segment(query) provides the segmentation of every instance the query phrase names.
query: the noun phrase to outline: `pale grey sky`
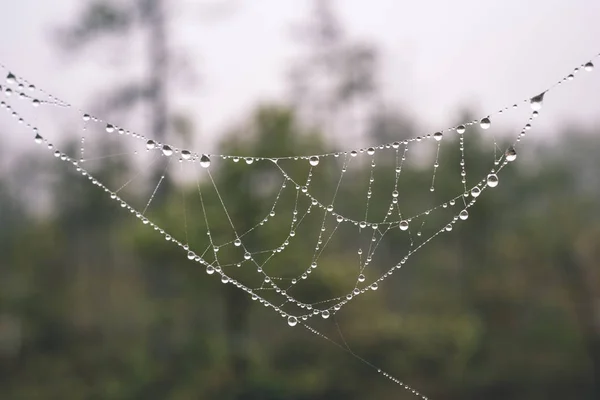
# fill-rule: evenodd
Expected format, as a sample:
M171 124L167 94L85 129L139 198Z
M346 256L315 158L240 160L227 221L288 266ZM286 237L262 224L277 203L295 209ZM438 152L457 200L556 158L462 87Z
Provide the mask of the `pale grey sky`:
M453 0L406 1L396 0L337 0L337 10L351 37L375 42L380 48L383 64L382 79L388 100L403 107L420 121L424 129L433 130L443 128L456 122L458 112L466 105L475 107L483 114L539 92L600 51L600 0ZM205 23L201 17L201 3L218 3L220 0L168 0L178 24L172 24L173 40L197 65L203 83L194 91L177 96L176 105L194 115L203 135L214 138L234 122L242 119L257 101L278 98L284 94L286 67L300 48L290 37L290 27L307 19L311 0L238 0L238 10L230 17L214 23ZM67 59L60 57L48 34L61 23L72 21L85 0L5 0L0 8L5 17L0 25L0 62L67 101L86 109L91 97L125 79L135 71L117 72L108 60L115 57L115 47L100 45L78 57ZM578 83L547 101L549 111L540 124L540 128L549 130L565 121L576 120L585 125L600 121L600 78ZM137 50L123 47L123 57L131 57Z

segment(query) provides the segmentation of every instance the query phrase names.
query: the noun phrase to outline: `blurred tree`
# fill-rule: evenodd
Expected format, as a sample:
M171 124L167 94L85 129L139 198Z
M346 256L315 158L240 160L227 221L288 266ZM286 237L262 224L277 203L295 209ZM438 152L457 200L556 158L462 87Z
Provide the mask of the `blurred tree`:
M320 137L302 132L290 111L276 107L263 107L256 112L249 125L234 132L222 142L221 149L223 154L244 154L266 158L285 154L290 156L324 152ZM264 205L269 203L277 193L277 186L266 184L279 179L280 173L267 163L262 163L251 169L240 167L220 169L215 181L223 198L228 199L227 206L229 215L235 223L237 232L246 232L256 225L256 217L265 213ZM248 398L247 388L251 387L248 381L249 372L248 368L249 362L244 337L248 334L251 303L245 293L230 285L226 290L226 329L229 339L229 348L233 358L234 371L230 384L235 394L234 399L243 399ZM243 243L246 248L256 251L279 241L285 227L275 227L275 231L270 230L263 234L246 236ZM254 134L250 137L241 133L250 131ZM231 230L231 227L223 226L226 232ZM210 215L218 214L215 209ZM281 206L291 207L290 203ZM263 183L257 184L258 179ZM214 205L220 204L215 200Z
M149 106L150 135L160 141L165 140L167 132L167 121L169 110L168 104L167 85L172 72L169 60L172 56L168 50L169 36L165 16L166 9L163 0L130 0L124 4L106 0L95 0L86 4L79 19L71 26L60 31L63 46L70 51L78 51L89 45L102 36L111 35L117 35L122 39L125 35L133 33L137 23L147 35L147 66L149 70L149 75L147 79L135 82L128 78L129 82L118 86L106 100L110 111L121 111L129 109L139 102L147 102Z
M302 43L308 47L307 53L300 62L296 62L290 72L291 95L292 103L302 119L330 135L343 133L343 137L347 139L353 133L356 139L360 138L360 129L365 124L360 122L381 105L381 101L378 83L378 55L374 45L349 40L337 16L331 0L313 0L313 12L308 23L296 31L296 35Z

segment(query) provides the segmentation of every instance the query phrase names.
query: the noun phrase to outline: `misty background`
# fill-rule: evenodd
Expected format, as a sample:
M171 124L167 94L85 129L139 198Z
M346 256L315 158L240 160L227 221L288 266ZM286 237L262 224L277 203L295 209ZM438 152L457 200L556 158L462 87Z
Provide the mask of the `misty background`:
M316 154L414 137L446 128L535 95L598 54L600 4L595 1L410 2L387 0L368 1L110 0L62 1L4 1L0 63L54 95L119 126L201 153L240 154L262 157ZM0 119L0 252L0 397L8 399L391 399L416 397L308 330L290 328L281 317L248 299L245 293L211 279L166 242L123 211L91 185L39 148L4 113ZM484 193L466 222L410 260L391 282L347 307L336 321L353 351L433 399L597 399L600 395L600 197L599 160L600 82L597 69L547 94L542 114L493 193ZM216 181L238 226L251 227L272 202L273 188L263 181L269 169L213 164ZM357 239L344 231L319 270L299 296L333 297L346 287L346 262L356 253ZM181 237L181 194L194 190L171 176L156 194L151 217ZM50 110L33 121L72 154L77 154L82 123L78 112ZM407 165L402 186L412 195L408 207L430 202L431 159ZM479 177L490 166L490 137L474 128L467 142L468 171ZM341 192L349 214L363 211L369 168L361 163ZM128 159L90 165L101 180L116 185L137 166ZM524 124L523 114L509 113L493 121L494 135L504 149ZM439 170L435 195L446 199L455 195L458 167ZM405 246L390 240L383 246L375 269L393 265L404 256ZM308 238L288 250L281 264L293 269L315 246ZM287 226L250 237L257 249L277 243ZM337 181L334 173L317 177L314 192L325 195ZM185 235L203 245L207 231L192 222ZM144 182L153 189L161 168L148 166ZM392 161L380 160L377 167L389 173L376 182L391 182ZM228 228L224 218L213 227L217 238L226 237ZM386 211L388 204L375 194L369 208ZM128 194L142 204L148 199L147 188ZM99 151L118 152L119 141L101 144ZM459 163L458 152L444 154L441 163ZM336 340L336 326L319 326ZM200 219L199 204L191 204L188 212ZM291 210L294 202L284 196L281 207ZM309 220L306 225L316 232L320 222Z

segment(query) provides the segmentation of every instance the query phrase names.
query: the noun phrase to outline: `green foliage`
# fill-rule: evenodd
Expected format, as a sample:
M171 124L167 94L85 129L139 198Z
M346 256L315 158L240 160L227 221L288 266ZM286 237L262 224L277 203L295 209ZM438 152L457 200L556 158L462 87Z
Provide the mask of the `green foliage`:
M247 298L241 291L218 284L159 235L126 214L85 180L68 172L55 171L61 180L52 190L56 208L47 218L22 217L12 219L3 211L1 229L3 262L0 296L0 399L215 399L315 399L412 398L402 390L334 346L299 328L291 330L282 319ZM598 287L596 264L598 257L598 198L588 186L578 184L581 163L597 167L596 155L573 156L594 145L592 136L572 136L557 147L539 150L539 173L532 177L518 162L502 173L501 184L490 197L486 192L457 231L436 240L425 253L418 254L379 291L364 296L336 316L345 338L354 352L436 399L471 398L558 399L566 396L593 399L593 346L599 335L589 320ZM289 110L269 106L258 111L247 125L231 132L222 143L222 153L267 157L284 154L310 154L326 152L320 133L304 131ZM278 186L267 183L279 176L268 161L248 168L241 164L215 169L213 177L239 232L254 225ZM299 285L294 295L301 298L330 297L349 286L347 269L356 244L333 246L310 285ZM410 162L402 173L402 187L411 188L402 207L415 207L427 197L431 171ZM154 210L154 219L176 236L183 236L181 192L173 189ZM198 181L214 237L230 240L231 230L208 180ZM187 206L188 242L208 244L198 197ZM478 172L489 168L486 150L474 135L467 140L468 168ZM279 240L288 228L273 222L248 238L248 245L259 248ZM312 242L302 241L281 254L277 266L296 270L297 262L314 249ZM457 190L453 168L440 168L435 195L445 199ZM358 184L346 186L341 205L351 212L362 209L365 188ZM396 263L406 249L390 240L381 251L377 269ZM333 167L311 189L325 194L340 173ZM106 179L123 174L127 165L109 165L98 173ZM458 165L458 153L441 155L441 165ZM304 163L289 163L289 175L306 174ZM1 210L19 203L4 189ZM375 197L370 201L372 210L386 210L386 199ZM330 338L340 338L334 325L317 324ZM185 184L185 197L199 196L197 182ZM290 209L295 199L282 196L280 207ZM389 174L378 177L377 185L390 186ZM307 231L318 229L318 219L307 221ZM350 180L361 181L360 170ZM221 263L232 257L224 253ZM249 278L239 271L240 280Z

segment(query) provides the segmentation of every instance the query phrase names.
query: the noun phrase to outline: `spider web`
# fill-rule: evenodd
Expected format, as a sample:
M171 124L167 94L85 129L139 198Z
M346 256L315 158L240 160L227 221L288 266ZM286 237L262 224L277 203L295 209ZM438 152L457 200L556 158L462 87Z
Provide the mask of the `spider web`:
M540 114L545 97L558 86L595 67L590 61L579 66L543 92L484 116L441 131L400 141L363 148L309 155L290 155L267 157L199 153L139 134L92 115L40 89L2 65L7 78L1 87L4 97L0 105L34 140L76 171L146 226L180 249L183 256L205 268L208 275L225 284L236 286L254 300L280 315L289 326L300 326L335 345L416 396L427 400L423 394L356 354L347 342L335 317L340 310L360 297L378 289L416 253L420 252L439 235L447 234L469 219L469 211L482 196L499 184L501 171L517 158L517 148ZM57 111L69 116L71 126L79 131L80 148L61 151L56 143L47 138L39 114L49 112L54 122ZM495 137L495 121L512 112L523 114L523 126L509 147L501 149ZM484 145L489 151L488 169L474 172L469 167L469 142L475 129L485 130ZM167 191L179 191L181 198L180 215L164 217L154 205L161 194ZM108 163L126 163L114 179L96 176L96 172ZM419 165L421 187L408 187L407 165ZM314 298L316 290L306 291L301 288L310 284L319 288L322 282L334 282L335 294L327 289L321 298ZM314 319L334 321L335 334L327 335L314 327ZM405 254L392 265L386 265L385 253L389 245ZM261 207L242 208L245 197L259 200ZM441 199L435 190L441 184L454 195ZM389 205L385 210L369 206L384 202ZM332 257L344 253L344 259L335 263ZM295 247L294 258L287 257L287 250ZM358 187L363 198L352 198Z

